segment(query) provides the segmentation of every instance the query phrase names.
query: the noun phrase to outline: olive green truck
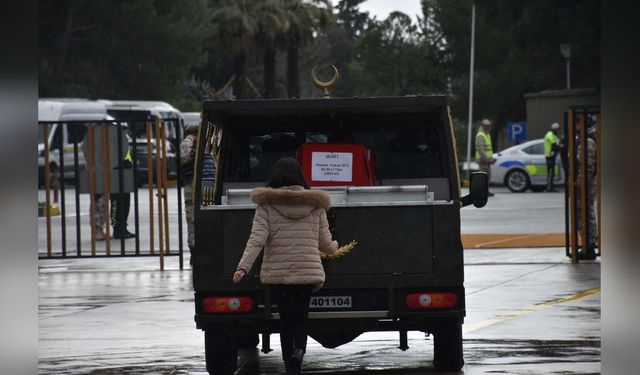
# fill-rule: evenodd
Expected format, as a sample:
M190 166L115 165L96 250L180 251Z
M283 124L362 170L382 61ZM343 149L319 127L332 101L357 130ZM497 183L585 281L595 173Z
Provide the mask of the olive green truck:
M437 371L457 371L463 366L462 329L465 312L463 249L460 237L460 209L466 205L485 206L488 186L486 173L474 173L471 177L469 195L461 196L455 142L446 96L409 96L368 98L211 101L204 103L198 148L198 161L205 151L215 153L217 165L215 187L202 188L200 165L197 161L194 195L196 244L192 254L196 326L205 332L206 367L210 374L233 374L236 369L238 349L257 346L260 340L263 353L270 352L270 334L279 332L279 316L268 287L259 282L260 257L242 283L234 284L231 280L250 233L255 206L250 197L250 189L264 185L275 161L284 156L297 157L312 188L326 190L333 200L328 216L332 235L342 246L356 240L357 246L336 259L325 259L326 284L311 297L309 318L310 336L326 348L333 348L348 343L364 332L399 331L399 349L407 350L407 331L421 331L434 336L433 362Z

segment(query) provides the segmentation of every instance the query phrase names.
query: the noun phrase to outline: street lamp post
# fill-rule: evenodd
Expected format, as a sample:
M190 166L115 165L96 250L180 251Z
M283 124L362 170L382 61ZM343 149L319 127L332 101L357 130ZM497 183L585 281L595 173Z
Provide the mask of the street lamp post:
M560 45L560 51L566 61L566 89L569 90L571 89L570 66L571 51L570 44L566 43L565 43Z
M472 5L471 24L471 35L470 58L469 90L468 126L467 148L466 163L466 179L469 180L470 179L471 145L472 136L473 104L473 89L474 67L474 60L475 38L475 1Z

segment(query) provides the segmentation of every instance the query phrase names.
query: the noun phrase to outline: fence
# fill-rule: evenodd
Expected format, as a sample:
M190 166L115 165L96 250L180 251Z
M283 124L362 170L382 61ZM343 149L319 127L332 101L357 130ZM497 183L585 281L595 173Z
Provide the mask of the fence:
M179 160L179 146L183 135L179 119L157 119L141 121L83 121L39 122L40 143L38 159L40 198L45 201L38 206L44 222L39 222L39 259L61 258L149 256L159 256L160 269L164 269L164 256L179 256L179 266L183 268L183 239L182 190L180 184L182 172ZM133 224L134 236L127 238L126 224L130 215L131 195L133 195ZM47 230L40 228L44 224Z

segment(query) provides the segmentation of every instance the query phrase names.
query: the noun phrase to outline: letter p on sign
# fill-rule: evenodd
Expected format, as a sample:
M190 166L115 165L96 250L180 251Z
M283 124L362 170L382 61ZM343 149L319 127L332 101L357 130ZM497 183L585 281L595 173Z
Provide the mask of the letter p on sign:
M510 141L519 143L527 140L527 122L511 122L507 123L508 137Z

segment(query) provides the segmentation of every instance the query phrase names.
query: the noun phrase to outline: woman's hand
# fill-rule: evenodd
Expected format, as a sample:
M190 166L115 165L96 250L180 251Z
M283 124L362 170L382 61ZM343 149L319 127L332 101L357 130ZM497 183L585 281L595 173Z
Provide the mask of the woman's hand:
M243 270L239 270L235 272L233 276L233 282L235 283L239 283L246 274L247 273Z

